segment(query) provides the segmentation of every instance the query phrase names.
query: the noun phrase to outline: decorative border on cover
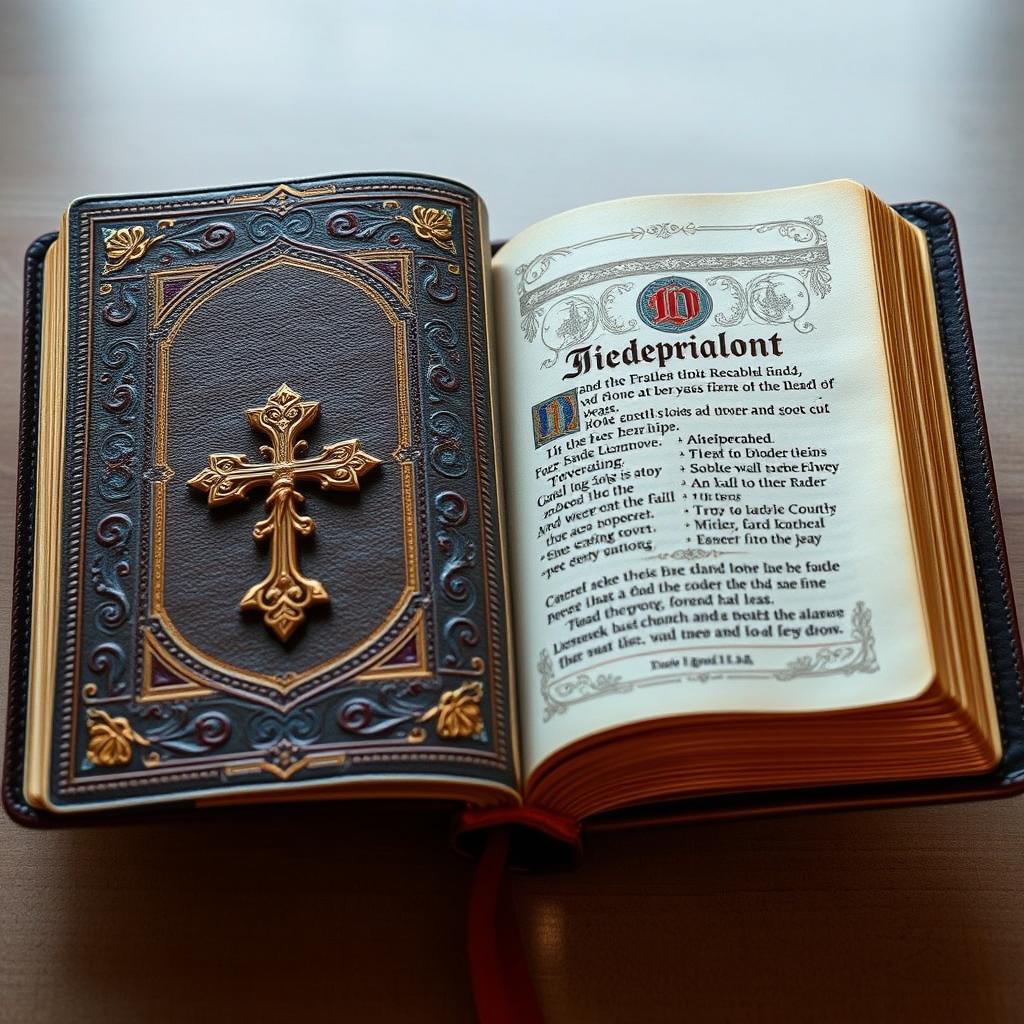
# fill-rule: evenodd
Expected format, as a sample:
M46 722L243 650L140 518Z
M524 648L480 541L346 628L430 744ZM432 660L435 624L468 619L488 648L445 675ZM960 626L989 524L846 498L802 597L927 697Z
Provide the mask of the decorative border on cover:
M72 221L72 280L79 282L78 345L71 372L104 362L97 399L80 379L74 393L87 395L84 416L109 414L111 425L80 434L84 407L73 409L71 453L98 439L105 466L98 490L103 503L142 500L140 530L121 512L105 515L82 549L80 563L69 550L69 599L81 603L71 621L96 621L100 643L74 653L75 680L59 687L61 728L72 730L55 770L55 784L68 796L134 787L202 787L267 774L279 780L323 778L320 768L413 772L417 763L473 773L507 770L509 750L503 695L505 674L496 524L488 497L493 484L484 363L479 273L475 200L430 182L352 181L307 188L281 186L259 194L205 196L82 210ZM411 265L418 310L409 322L417 388L424 404L423 451L414 453L428 482L420 543L438 578L431 587L438 621L431 645L438 659L433 676L372 682L337 692L314 679L276 708L254 693L255 704L219 692L155 703L121 687L121 673L130 678L138 657L133 600L142 593L131 577L145 578L148 549L143 535L149 501L142 471L150 460L149 445L133 437L134 413L153 381L138 379L147 369L130 355L129 327L148 297L130 292L142 278L217 255L209 276L263 251L362 255L380 240ZM86 503L97 499L75 474L68 483L71 535L88 524ZM107 252L97 291L112 298L92 316L93 250L98 228ZM408 275L379 266L370 275L383 293L409 285ZM198 278L161 297L161 319L203 284ZM147 348L154 335L139 316L135 350ZM83 567L88 565L91 587L83 586ZM106 341L92 334L108 326Z

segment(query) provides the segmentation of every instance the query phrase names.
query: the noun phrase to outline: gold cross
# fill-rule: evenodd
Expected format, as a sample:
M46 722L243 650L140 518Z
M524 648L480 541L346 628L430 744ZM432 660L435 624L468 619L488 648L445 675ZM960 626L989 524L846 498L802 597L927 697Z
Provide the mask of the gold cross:
M272 444L259 446L262 454L271 461L266 464L250 464L244 454L210 454L207 468L188 481L188 485L206 494L211 508L243 500L257 487L271 488L265 503L268 514L255 525L252 532L257 541L270 537L270 567L266 577L247 592L240 602L241 609L261 611L265 623L284 643L304 620L307 607L330 600L322 583L300 573L297 536L310 536L314 530L313 519L298 512L304 498L295 485L301 481L317 481L323 490L359 491L359 479L382 462L361 449L358 438L325 446L319 457L299 459L309 444L297 437L319 417L320 402L301 400L301 396L284 384L268 400L266 405L245 411L251 427L267 436Z

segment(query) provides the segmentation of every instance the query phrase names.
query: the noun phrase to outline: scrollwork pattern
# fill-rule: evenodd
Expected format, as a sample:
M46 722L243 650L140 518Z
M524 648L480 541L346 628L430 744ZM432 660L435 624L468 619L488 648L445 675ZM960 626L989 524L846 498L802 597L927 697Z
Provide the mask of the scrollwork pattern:
M555 302L542 317L532 314L523 319L523 329L529 341L539 332L542 343L552 354L541 365L544 369L555 364L562 351L568 347L581 345L593 337L599 327L612 334L625 334L637 328L636 318L620 318L614 313L613 304L618 297L632 292L635 286L630 282L616 282L603 289L597 298L582 292L571 294Z
M157 719L159 725L142 731L149 745L183 755L194 755L207 753L224 745L230 739L232 732L232 723L226 715L219 711L198 709L183 702L175 702L169 705L155 705L142 711L141 719Z
M102 682L104 695L118 695L124 692L126 688L123 672L125 665L125 651L119 643L105 642L96 646L91 652L87 660L88 667ZM100 692L98 684L93 683L93 694Z
M441 270L437 264L421 260L420 266L426 270L423 277L423 287L428 296L436 302L447 305L456 301L458 297L458 287L452 279L442 283Z
M382 685L372 696L367 694L351 697L342 702L337 711L336 716L339 727L348 734L358 736L372 736L390 734L416 721L422 711L422 695L431 689L419 683L407 683L393 682Z
M304 239L314 231L314 221L312 215L305 209L298 208L283 216L269 213L260 214L252 218L246 226L247 233L255 242L265 242L280 238Z
M444 530L437 534L437 546L446 559L439 576L442 591L453 601L472 605L474 597L474 589L467 572L476 566L476 548L473 542L452 531Z
M731 327L740 325L747 315L748 309L746 293L743 287L734 277L727 275L716 275L708 278L706 283L709 289L715 289L725 293L732 304L728 310L719 310L714 317L714 322L720 326Z
M103 306L101 314L105 321L115 327L125 326L133 320L139 308L139 301L137 297L138 286L133 283L120 281L116 285L116 297Z
M456 393L460 385L460 379L452 365L460 360L458 349L458 337L447 322L435 319L427 322L422 329L430 351L430 357L427 378L430 385L437 390L449 394ZM436 392L429 395L431 402L437 403L443 400Z
M134 365L139 352L136 342L127 338L118 338L106 347L100 358L107 369L99 376L100 384L104 386L114 384L109 393L101 399L101 405L109 413L117 417L121 424L128 425L134 422L138 398L138 390L134 370Z
M322 727L319 716L309 707L298 709L286 715L275 711L265 711L254 716L247 725L248 736L255 747L262 749L269 748L283 740L287 740L299 748L307 746L319 738Z
M469 507L466 499L456 492L448 490L440 492L435 496L434 503L442 523L447 526L461 526L467 521L469 513Z
M90 572L93 589L97 594L107 599L97 606L95 617L100 629L108 633L113 632L127 621L130 608L128 597L120 581L126 578L130 572L130 561L126 558L119 558L110 562L101 554L94 557Z
M227 222L214 222L210 223L200 223L176 234L164 235L161 245L172 245L191 255L220 250L231 244L235 239L235 229Z
M775 673L775 678L781 680L819 677L833 675L849 675L860 672L873 673L879 668L876 652L871 612L864 602L860 601L855 606L851 616L851 633L849 641L838 644L824 644L812 655L801 656L788 663L784 669Z
M744 285L734 277L727 275L717 275L708 279L708 285L726 293L732 302L728 311L716 313L715 322L721 326L733 327L748 321L761 324L781 325L788 324L801 333L808 333L814 329L814 324L804 319L811 305L811 290L793 274L773 272L760 275ZM827 279L827 272L821 271Z
M130 574L130 562L126 553L127 545L133 530L132 520L125 513L110 513L101 520L95 530L96 540L105 550L95 556L90 567L90 574L93 590L105 600L97 606L95 615L97 624L105 633L112 633L127 620L130 608L128 597L120 581Z
M353 204L349 207L335 211L328 216L325 226L327 234L335 239L354 238L360 240L371 239L384 229L395 225L396 219L393 211L400 207L396 201L385 201L379 204Z
M729 550L704 547L700 548L688 547L660 552L646 556L644 560L679 561L697 561L720 557L727 555L743 553L738 550L729 551Z
M133 434L124 430L119 430L106 435L100 447L100 453L104 463L104 467L99 486L101 494L109 500L117 500L126 498L132 493L136 480L135 475L137 456L137 440Z
M822 228L823 216L817 214L800 220L789 219L742 225L697 225L692 222L682 225L664 222L647 225L636 225L627 230L587 239L567 246L551 249L516 267L515 272L518 292L522 296L545 275L558 260L582 249L611 241L627 240L638 241L648 238L669 239L680 233L691 236L701 232L750 232L761 234L772 232L799 244L822 245L828 241Z
M447 650L442 661L446 668L453 668L459 665L461 658L460 649L467 649L475 647L480 642L480 634L479 629L474 621L464 616L454 616L447 621L444 628L444 634Z
M556 714L564 713L573 704L614 693L626 693L632 688L632 684L625 682L622 676L611 673L602 673L598 674L582 673L573 678L556 681L554 666L549 653L545 648L540 654L537 665L542 696L545 702L544 721L547 721Z
M123 551L132 533L133 525L131 518L124 513L114 512L105 516L100 520L95 529L95 537L99 544L118 553Z
M461 419L453 412L446 410L439 410L430 415L430 424L433 437L430 458L431 465L439 472L448 478L455 479L464 476L469 467L469 458L463 445L465 429Z

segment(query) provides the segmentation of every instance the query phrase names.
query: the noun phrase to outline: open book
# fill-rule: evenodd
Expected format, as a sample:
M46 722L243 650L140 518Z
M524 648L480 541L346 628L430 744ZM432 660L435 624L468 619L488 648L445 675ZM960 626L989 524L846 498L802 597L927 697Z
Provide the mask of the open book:
M585 206L526 228L491 255L483 204L471 189L437 178L367 175L179 195L78 200L30 256L29 285L43 312L29 321L26 373L8 807L26 820L148 804L378 795L454 799L483 807L527 806L577 821L716 794L984 775L1001 763L1003 748L925 233L850 180L751 194L650 196Z

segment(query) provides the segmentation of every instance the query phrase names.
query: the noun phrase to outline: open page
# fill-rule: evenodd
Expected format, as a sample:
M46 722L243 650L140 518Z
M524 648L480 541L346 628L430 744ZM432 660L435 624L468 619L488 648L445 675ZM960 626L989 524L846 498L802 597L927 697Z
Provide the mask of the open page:
M654 196L597 204L552 218L522 232L502 248L494 263L514 613L525 768L528 772L559 747L602 730L661 716L706 712L806 711L845 708L914 697L933 675L909 529L882 338L863 189L850 181L742 195Z

